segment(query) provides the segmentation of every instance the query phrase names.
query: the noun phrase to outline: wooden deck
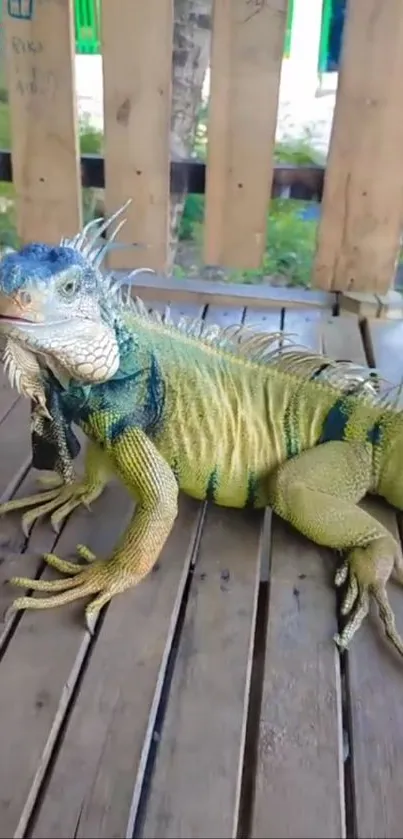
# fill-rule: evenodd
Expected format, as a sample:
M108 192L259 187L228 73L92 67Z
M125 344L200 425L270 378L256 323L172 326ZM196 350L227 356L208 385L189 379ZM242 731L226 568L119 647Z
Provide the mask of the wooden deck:
M337 624L333 576L336 558L300 537L268 511L265 516L218 509L182 498L177 522L156 570L136 589L116 598L102 615L92 639L83 627L83 602L45 613L24 613L0 628L0 837L280 837L401 837L403 822L403 665L390 651L373 617L357 635L350 652L341 659L332 640ZM375 320L364 325L366 351L355 315L333 317L330 308L228 309L203 305L206 319L225 323L241 319L268 328L296 332L299 341L345 359L376 361L384 375L395 381L403 375L403 322ZM48 522L36 525L27 543L21 532L19 516L10 515L0 522L0 606L3 611L17 593L5 581L14 573L42 575L41 552L55 549L62 557L72 556L79 541L106 555L130 515L131 503L124 489L112 485L89 513L82 510L72 516L57 539ZM2 378L0 395L1 497L31 493L36 481L29 459L28 402L16 397ZM403 595L389 586L399 625L403 631ZM396 532L398 523L393 511L375 504L376 513ZM181 312L198 308L185 303Z

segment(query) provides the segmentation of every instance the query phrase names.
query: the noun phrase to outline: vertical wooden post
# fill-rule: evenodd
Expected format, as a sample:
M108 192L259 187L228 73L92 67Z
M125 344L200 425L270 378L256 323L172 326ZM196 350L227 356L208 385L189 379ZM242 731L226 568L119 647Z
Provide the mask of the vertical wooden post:
M260 267L266 241L267 212L271 189L274 145L280 79L287 15L287 0L215 0L214 5L208 135L208 153L204 257L207 264L226 265L247 269L255 269Z
M164 271L167 265L169 216L171 79L173 32L173 0L104 0L102 8L102 28L104 87L106 209L110 214L131 197L132 202L127 211L127 222L118 238L121 243L140 243L148 247L139 249L127 248L111 253L109 264L113 269L124 269L144 266Z
M11 124L13 180L16 193L18 234L22 241L41 240L49 244L56 243L64 236L76 233L81 225L81 199L80 170L75 97L73 0L4 0L3 11Z
M326 176L313 279L314 286L325 289L362 292L386 292L393 282L399 250L403 216L403 0L349 0L344 34L341 65Z

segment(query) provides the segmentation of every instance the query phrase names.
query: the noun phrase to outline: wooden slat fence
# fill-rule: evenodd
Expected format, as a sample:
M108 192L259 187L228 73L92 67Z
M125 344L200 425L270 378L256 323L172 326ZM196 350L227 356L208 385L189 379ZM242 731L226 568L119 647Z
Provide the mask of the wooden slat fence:
M167 268L169 249L169 205L173 179L188 178L188 188L205 192L204 258L207 263L248 270L259 268L265 247L267 211L271 193L277 195L282 183L299 183L299 197L323 198L312 287L333 291L384 293L392 286L399 251L403 208L403 0L349 0L330 150L323 184L323 171L312 166L298 171L272 165L288 0L214 0L207 163L170 161L171 86L174 0L103 0L101 9L105 131L103 160L87 159L80 163L78 146L74 66L73 0L3 0L12 132L12 173L6 151L0 155L0 176L10 175L16 187L18 234L23 241L39 238L51 243L76 230L81 221L81 186L90 183L105 186L106 209L109 213L132 196L133 202L119 240L126 245L141 241L143 249L125 248L114 254L111 266L120 269L149 266L163 273Z

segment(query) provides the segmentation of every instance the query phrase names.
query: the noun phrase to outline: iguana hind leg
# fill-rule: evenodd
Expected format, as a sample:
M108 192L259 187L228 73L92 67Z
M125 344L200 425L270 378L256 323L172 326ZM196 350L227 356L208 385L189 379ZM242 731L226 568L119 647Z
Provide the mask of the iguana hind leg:
M370 491L373 484L371 447L365 445L335 441L323 444L288 461L277 469L268 479L269 502L277 513L315 543L348 553L345 561L336 574L335 581L337 587L348 581L347 590L341 612L350 618L341 633L334 638L341 649L345 649L369 611L370 595L376 601L386 635L403 656L403 642L395 627L394 616L387 597L386 586L394 566L400 579L402 563L400 547L389 531L373 517L358 506L358 502Z
M50 514L52 527L57 531L65 518L76 508L82 504L87 507L101 495L111 475L110 468L106 459L99 448L90 442L87 447L85 461L84 476L67 484L56 476L48 476L38 479L44 483L53 484L54 488L50 489L19 499L8 501L0 505L0 516L10 512L29 507L34 507L22 515L22 524L23 532L27 535L32 524L41 517Z

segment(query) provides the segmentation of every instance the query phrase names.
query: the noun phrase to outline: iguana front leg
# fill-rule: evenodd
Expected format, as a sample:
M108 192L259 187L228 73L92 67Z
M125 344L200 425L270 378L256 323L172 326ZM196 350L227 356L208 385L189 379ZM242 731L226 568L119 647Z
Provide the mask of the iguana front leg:
M317 544L347 552L346 560L336 574L335 582L338 587L348 579L349 584L342 608L342 614L351 616L344 629L334 640L344 650L368 613L370 596L374 596L387 636L402 656L403 642L395 627L395 620L386 592L386 585L394 567L401 583L403 579L400 547L387 529L357 505L373 485L371 446L344 442L329 442L303 453L279 467L269 478L269 499L274 511Z
M83 477L74 479L67 483L57 475L40 477L39 481L53 485L53 488L19 499L8 501L0 505L0 516L10 512L29 507L34 507L22 516L22 524L23 532L27 535L30 528L35 521L45 515L51 514L51 523L54 529L58 530L63 520L76 508L82 504L87 507L101 495L111 476L111 470L109 462L105 457L100 449L89 442L86 451Z
M133 428L126 431L113 444L110 455L114 469L135 497L138 503L132 520L109 561L95 560L83 570L79 567L51 555L45 556L49 563L70 577L54 581L13 578L10 583L34 590L59 593L46 599L24 597L16 600L10 609L41 609L55 607L92 594L98 595L86 608L87 625L90 631L101 608L115 595L137 584L153 567L172 528L178 509L178 485L171 469L142 430ZM88 559L88 551L84 552Z

